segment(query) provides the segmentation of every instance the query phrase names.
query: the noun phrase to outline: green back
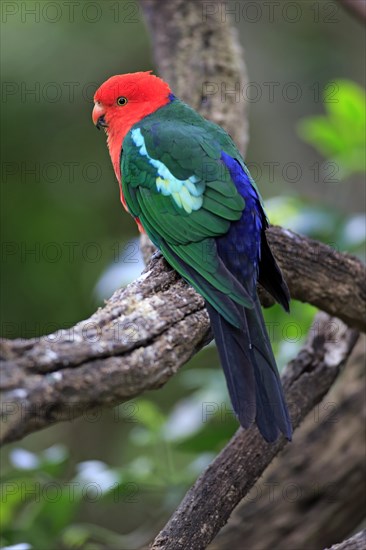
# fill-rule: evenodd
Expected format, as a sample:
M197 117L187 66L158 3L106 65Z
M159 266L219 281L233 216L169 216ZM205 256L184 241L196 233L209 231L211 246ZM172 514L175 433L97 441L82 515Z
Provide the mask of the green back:
M240 325L235 303L252 308L252 298L249 292L231 275L217 255L215 238L227 233L231 223L239 220L245 207L245 203L221 158L222 151L237 159L248 174L246 167L232 140L224 130L203 118L191 108L177 99L136 124L127 135L124 141L121 161L122 189L130 213L140 220L149 237L161 251L171 265L187 280L231 323L236 326Z

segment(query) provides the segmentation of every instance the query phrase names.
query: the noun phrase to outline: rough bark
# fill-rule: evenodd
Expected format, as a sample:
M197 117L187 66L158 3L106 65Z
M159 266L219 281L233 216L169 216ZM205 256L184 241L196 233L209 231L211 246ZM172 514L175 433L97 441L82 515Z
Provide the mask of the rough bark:
M27 340L2 340L0 347L1 367L0 389L2 394L2 443L15 440L58 421L72 419L100 406L112 406L136 396L147 390L160 387L211 338L208 318L203 300L192 288L182 281L160 256L155 256L144 274L125 289L118 290L106 304L88 319L71 328L44 337ZM334 252L326 246L273 226L269 232L271 243L278 259L285 271L293 298L309 302L340 318L352 326L365 328L365 288L364 267L356 258Z
M234 508L247 493L287 442L283 437L273 444L266 443L256 428L245 430L240 429L188 492L180 505L167 524L159 534L151 546L151 550L200 550L206 548L227 521ZM301 421L325 395L333 383L352 350L357 338L356 331L349 329L339 321L323 313L317 315L316 323L306 345L295 360L289 364L284 373L283 382L294 428L298 426ZM338 322L338 337L336 341L329 342L329 325Z
M366 547L366 529L364 529L343 542L334 545L327 550L364 550Z
M281 455L274 460L265 473L234 512L227 525L209 547L212 550L230 550L234 548L254 550L271 548L285 550L305 548L320 550L349 535L351 531L360 525L365 515L366 491L364 482L366 470L365 459L365 438L364 429L366 416L364 356L365 352L365 336L359 340L341 376L322 402L310 413L296 433L292 444L286 447Z
M209 323L202 299L160 258L154 258L148 270L140 278L125 289L116 291L104 308L100 309L90 318L73 327L39 339L2 341L0 354L2 359L0 383L2 392L2 441L7 442L21 438L29 433L58 421L73 419L99 406L111 406L133 397L148 389L160 387L204 344L209 332Z

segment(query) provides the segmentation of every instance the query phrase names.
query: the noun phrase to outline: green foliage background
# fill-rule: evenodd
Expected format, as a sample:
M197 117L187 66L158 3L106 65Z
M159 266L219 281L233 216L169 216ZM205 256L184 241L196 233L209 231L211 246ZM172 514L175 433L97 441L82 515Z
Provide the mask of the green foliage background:
M137 236L135 225L122 209L103 134L97 133L91 123L92 95L97 85L113 74L154 68L149 40L137 3L105 1L99 4L103 16L94 23L78 9L72 22L65 12L54 24L44 17L2 15L2 239L1 332L4 337L31 337L68 327L91 314L118 285L134 278L140 267L137 247L131 239ZM2 544L26 543L37 550L56 548L137 548L154 534L181 499L190 484L237 429L214 347L210 345L162 389L112 410L49 428L7 448L2 457L3 470L1 508ZM239 100L249 100L251 136L247 159L263 195L271 221L322 240L331 246L363 256L365 239L364 197L364 73L362 61L363 28L338 7L330 12L325 3L299 2L301 17L291 24L280 10L272 22L266 13L254 23L239 17L237 23L251 81L262 93L255 101L244 89ZM290 318L275 306L265 314L280 366L296 353L305 336L315 312L311 306L294 303ZM269 94L270 82L275 95Z

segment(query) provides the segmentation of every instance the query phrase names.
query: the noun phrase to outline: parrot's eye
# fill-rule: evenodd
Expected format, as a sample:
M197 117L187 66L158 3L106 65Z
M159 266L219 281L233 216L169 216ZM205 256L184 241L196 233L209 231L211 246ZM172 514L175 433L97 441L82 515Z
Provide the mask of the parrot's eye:
M127 98L125 97L118 97L117 99L117 103L119 106L123 106L127 104L128 102Z

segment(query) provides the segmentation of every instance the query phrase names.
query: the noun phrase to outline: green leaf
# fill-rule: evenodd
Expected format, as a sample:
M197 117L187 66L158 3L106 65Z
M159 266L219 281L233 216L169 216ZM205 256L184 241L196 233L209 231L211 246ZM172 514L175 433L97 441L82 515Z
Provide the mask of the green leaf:
M10 527L18 510L24 501L23 492L21 489L21 483L26 484L24 480L17 479L17 480L2 483L0 490L1 495L0 512L0 526L2 533L6 529Z
M366 102L364 90L355 83L347 80L339 80L327 85L324 91L323 99L326 112L326 116L316 116L305 118L298 123L298 132L302 139L314 147L321 155L336 162L339 166L344 177L354 173L361 173L365 171L366 128L365 130L366 110L365 106ZM328 92L329 87L337 90L336 97L333 92L331 99Z
M300 122L299 127L299 131L304 140L314 145L325 157L329 157L343 150L345 144L342 136L333 125L329 123L328 117L320 116L315 117L311 117Z
M335 84L339 87L334 101L327 101L327 93L325 88L323 96L325 106L330 116L334 116L334 119L343 120L349 123L353 123L357 127L361 128L365 123L365 115L366 111L365 102L365 94L363 89L354 82L347 80L338 80Z

